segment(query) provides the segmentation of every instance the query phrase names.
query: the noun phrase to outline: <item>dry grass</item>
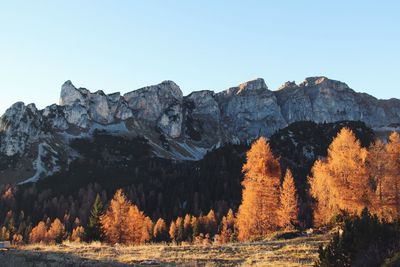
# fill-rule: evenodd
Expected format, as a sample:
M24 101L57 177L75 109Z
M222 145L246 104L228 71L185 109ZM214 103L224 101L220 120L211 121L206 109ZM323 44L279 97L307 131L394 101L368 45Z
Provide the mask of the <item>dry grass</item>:
M24 246L12 251L6 252L0 257L9 254L15 260L11 263L19 266L38 266L42 263L49 262L54 264L42 266L127 266L132 265L181 266L295 266L311 266L316 259L318 246L326 241L326 236L319 235L311 237L301 237L288 240L273 240L250 243L237 243L222 245L210 245L206 246L196 245L182 245L184 246L152 244L132 247L122 246L111 246L99 243L86 244L82 243L67 243L49 246L40 244ZM15 262L16 259L21 259L21 262Z

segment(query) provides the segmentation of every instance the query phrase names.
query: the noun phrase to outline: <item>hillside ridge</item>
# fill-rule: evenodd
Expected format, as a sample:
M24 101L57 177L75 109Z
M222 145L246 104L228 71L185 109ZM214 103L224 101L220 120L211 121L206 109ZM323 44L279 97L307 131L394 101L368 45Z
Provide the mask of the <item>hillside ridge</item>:
M228 143L250 142L260 136L270 137L275 132L294 122L301 121L312 121L318 123L344 121L361 121L373 129L392 128L400 124L400 99L381 100L364 93L357 93L343 82L332 80L322 76L306 78L302 83L287 82L275 91L269 90L264 80L259 77L218 93L211 91L198 91L184 96L179 86L172 81L164 81L159 84L145 87L124 94L118 93L107 94L102 91L92 92L84 88L76 88L69 79L62 85L59 104L53 104L41 110L37 109L35 105L18 102L10 107L0 119L0 155L7 160L13 159L19 162L25 162L18 172L6 172L8 176L15 177L19 180L35 181L41 177L50 175L68 166L71 161L79 156L69 145L70 141L77 138L86 138L92 136L95 131L105 131L114 135L145 137L153 149L152 154L157 157L178 160L199 160L210 150Z

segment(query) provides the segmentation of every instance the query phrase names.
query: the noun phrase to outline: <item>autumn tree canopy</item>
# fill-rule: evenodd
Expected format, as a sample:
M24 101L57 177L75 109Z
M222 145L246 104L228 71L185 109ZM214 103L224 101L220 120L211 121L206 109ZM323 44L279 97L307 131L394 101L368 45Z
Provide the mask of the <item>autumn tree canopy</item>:
M280 197L280 206L278 216L279 214L279 225L282 227L295 227L298 223L298 218L299 210L297 190L296 189L293 176L291 171L287 169L284 179L281 190Z
M222 219L221 224L221 228L219 238L219 242L223 244L224 243L229 243L234 241L235 237L235 221L234 214L231 208L228 212Z
M151 236L151 227L152 223L150 219L143 214L136 206L131 204L127 199L121 189L116 191L116 192L105 214L100 219L104 235L109 243L114 243L135 244L139 244L149 240Z
M274 156L268 143L265 138L261 137L253 144L247 154L247 160L243 167L243 172L245 176L242 184L244 188L242 194L242 202L239 208L237 216L238 240L246 240L255 239L263 236L272 231L277 229L279 223L278 219L279 201L279 192L281 172L279 162Z
M51 223L49 230L46 234L46 239L50 242L60 243L64 240L66 233L64 224L57 218Z
M167 226L164 220L165 219L159 218L155 224L154 226L153 233L153 237L156 242L164 242L168 241L168 231Z
M386 147L387 157L387 169L385 179L382 186L382 189L384 201L384 205L387 211L388 215L387 219L391 220L400 219L400 137L399 133L395 132L389 136L389 142Z
M131 204L128 211L127 217L125 218L123 232L124 243L129 244L141 244L151 239L152 222L150 218L146 216L143 212L139 210L137 206Z
M32 230L30 234L30 242L35 243L43 242L46 240L46 236L47 230L45 223L42 221L40 221L37 226L35 226Z
M316 225L326 224L336 215L344 211L354 214L358 214L362 211L364 207L372 208L375 200L375 196L371 187L366 161L368 152L367 149L361 147L360 142L355 136L353 132L347 128L343 128L329 146L327 158L322 160L317 160L312 170L312 177L309 179L311 188L311 194L317 201L314 213L314 217Z

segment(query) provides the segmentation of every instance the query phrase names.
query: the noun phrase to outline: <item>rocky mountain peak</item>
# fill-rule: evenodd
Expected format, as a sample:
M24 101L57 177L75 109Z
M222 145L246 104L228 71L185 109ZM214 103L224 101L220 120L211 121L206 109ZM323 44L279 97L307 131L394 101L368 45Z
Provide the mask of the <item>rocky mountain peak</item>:
M314 77L309 77L304 80L301 84L298 85L301 87L314 87L327 88L336 90L341 91L348 89L349 89L349 86L345 83L335 80L333 80L323 76L316 76Z
M257 78L246 82L239 85L238 88L237 94L239 94L246 91L263 90L267 90L268 88L263 78Z
M177 99L182 99L183 95L183 94L179 86L174 82L170 80L165 80L167 81L163 81L159 86L161 90L165 90L169 91L172 95L174 97Z
M70 80L68 80L62 85L61 90L60 96L59 105L63 106L68 105L72 105L75 103L84 104L84 98L81 92L74 86Z
M279 90L288 89L292 89L298 87L298 85L293 81L288 81L286 82L278 88L278 92Z
M258 78L251 80L250 80L246 82L239 84L238 86L232 87L226 90L219 93L218 95L221 96L226 97L230 97L235 95L248 94L255 94L258 92L268 91L268 88L263 78Z
M262 78L251 80L221 92L205 91L194 92L185 97L177 84L172 81L164 81L158 84L144 87L122 95L118 93L106 94L102 91L92 93L84 88L77 88L68 80L62 85L59 105L54 104L38 111L34 104L25 105L21 101L10 107L0 119L0 156L28 155L37 154L33 167L37 172L36 177L51 173L59 167L57 162L68 162L65 157L75 155L69 143L74 138L90 137L98 129L119 135L142 136L148 140L156 156L181 160L198 160L211 149L226 143L248 142L259 136L269 136L291 123L299 121L334 122L346 120L363 121L370 127L380 129L387 126L400 124L400 100L379 100L369 95L356 93L344 83L320 76L307 78L298 86L295 82L286 82L278 91L270 91ZM42 159L53 158L45 168Z

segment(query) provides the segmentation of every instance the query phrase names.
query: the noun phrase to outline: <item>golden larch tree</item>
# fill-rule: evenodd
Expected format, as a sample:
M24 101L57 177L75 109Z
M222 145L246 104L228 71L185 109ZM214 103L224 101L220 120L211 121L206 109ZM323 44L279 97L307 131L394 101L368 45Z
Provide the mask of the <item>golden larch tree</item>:
M129 210L130 206L130 202L126 198L121 188L116 192L113 198L110 202L109 206L105 214L101 216L100 220L103 232L105 237L108 242L113 243L124 243L124 235L125 231L124 227Z
M44 242L46 239L46 235L47 231L46 224L42 221L40 221L37 226L34 227L31 232L29 238L31 243L35 243Z
M387 168L388 156L385 145L379 138L369 147L366 161L366 165L368 170L368 174L371 181L372 186L374 190L375 194L373 206L369 211L377 215L382 219L389 219L389 214L387 210L386 204L386 195L384 191L384 185L386 182L388 177L387 174Z
M72 231L72 233L70 239L71 242L81 242L83 239L85 232L85 230L83 226L76 226Z
M308 178L310 186L310 191L311 195L316 201L314 209L314 223L317 227L328 223L335 214L339 214L340 212L339 206L335 204L335 197L333 194L334 190L331 190L333 186L331 177L330 179L328 169L326 164L326 160L317 160L314 164L312 171L313 175Z
M361 147L360 143L351 130L344 127L330 145L328 151L328 157L324 160L318 160L315 164L312 171L313 176L310 180L311 192L312 196L317 200L314 216L315 222L317 225L329 223L330 219L342 211L346 211L353 214L359 214L365 206L369 208L372 206L374 194L370 185L366 164L367 150Z
M298 223L299 206L298 203L298 196L292 172L288 169L286 172L280 193L280 207L278 215L279 215L279 225L282 227L295 227Z
M192 236L193 234L191 222L192 220L192 216L190 214L186 214L184 220L184 239L188 241L190 241L192 240Z
M46 238L48 242L53 243L60 243L64 240L66 233L64 224L57 218L51 223L51 224L49 229L46 234Z
M176 225L174 221L171 221L170 227L169 230L169 235L171 240L176 242L177 240L177 234L178 230Z
M280 180L281 172L279 162L274 156L270 147L265 138L261 137L253 144L247 154L247 160L243 167L243 171L245 175L242 184L244 188L242 192L242 202L238 211L237 218L238 238L240 241L254 239L264 236L268 233L277 229L278 225L279 194Z
M192 239L193 239L199 235L200 233L200 228L199 230L200 226L199 228L200 225L199 220L196 216L192 216L191 222L192 234Z
M152 221L147 216L128 200L121 189L116 191L116 192L105 214L100 219L104 235L109 243L137 244L141 244L151 239L151 233Z
M0 231L0 241L9 241L11 233L10 232L5 226L3 226Z
M235 225L235 221L234 214L231 208L228 212L222 219L221 224L221 229L219 237L220 243L224 244L225 243L229 243L234 241L235 230L234 229Z
M23 236L21 234L15 233L14 235L13 233L12 242L12 243L16 245L20 245L23 244Z
M150 233L152 225L150 218L146 216L143 212L139 210L137 206L130 204L127 216L124 222L123 233L123 242L126 244L139 244L143 243L151 239Z
M386 145L387 149L388 158L387 167L387 178L383 185L383 189L385 200L385 205L387 208L391 218L389 219L393 220L400 219L400 136L398 132L394 132L390 135L388 144Z
M183 241L184 241L184 220L183 218L179 216L176 220L175 223L176 228L176 232L175 241L179 243Z
M168 237L168 233L167 226L164 220L165 219L159 218L155 224L153 230L153 236L155 241L158 242L167 241Z
M207 233L211 236L210 237L214 236L217 233L218 229L218 225L216 217L214 211L211 209L205 218L206 218L205 229L206 227L205 232Z

